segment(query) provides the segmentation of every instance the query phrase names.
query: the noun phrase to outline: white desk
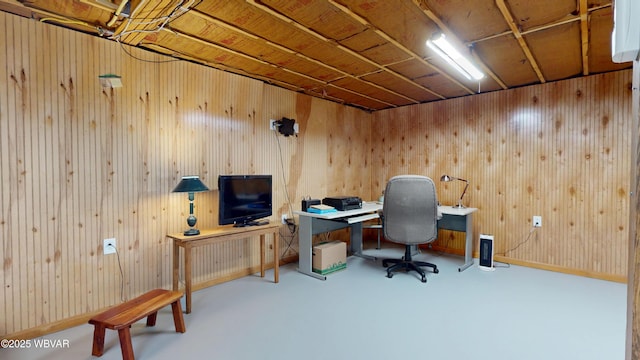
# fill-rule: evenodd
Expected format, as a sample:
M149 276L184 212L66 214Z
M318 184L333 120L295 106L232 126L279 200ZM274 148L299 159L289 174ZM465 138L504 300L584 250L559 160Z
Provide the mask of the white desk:
M473 265L473 259L472 255L473 243L472 213L478 210L477 208L458 208L450 206L439 206L439 211L442 215L442 218L438 222L438 228L443 229L462 232L466 233L464 257L464 264L457 269L460 272Z
M383 205L375 202L364 202L361 209L319 214L300 211L293 212L299 216L299 264L298 271L302 273L319 279L326 280L326 276L312 272L312 239L313 235L350 227L351 254L362 256L362 222L368 220L361 215L376 213L383 210ZM450 206L439 206L439 211L443 216L438 222L438 228L466 233L464 256L464 264L457 269L460 272L473 265L473 236L472 213L478 210L477 208L458 208Z
M302 273L325 281L327 276L312 272L312 239L313 235L345 228L350 227L350 235L351 253L354 255L362 256L362 222L376 217L377 212L382 210L382 205L374 202L363 202L362 208L358 209L321 214L311 213L303 211L295 211L294 213L299 215L299 264L298 271ZM362 215L373 214L370 216L364 216Z

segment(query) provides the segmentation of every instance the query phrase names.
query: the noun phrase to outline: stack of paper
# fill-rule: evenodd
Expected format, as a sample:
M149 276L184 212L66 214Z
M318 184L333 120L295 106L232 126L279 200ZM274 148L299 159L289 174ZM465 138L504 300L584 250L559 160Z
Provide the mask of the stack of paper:
M321 214L335 212L337 211L334 207L322 204L317 204L319 205L313 205L309 207L307 211L312 213L316 213Z

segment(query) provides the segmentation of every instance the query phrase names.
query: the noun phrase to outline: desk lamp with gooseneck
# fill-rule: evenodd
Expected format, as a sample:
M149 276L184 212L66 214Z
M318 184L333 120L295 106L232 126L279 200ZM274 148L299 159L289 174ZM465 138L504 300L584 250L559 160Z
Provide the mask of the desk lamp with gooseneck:
M466 192L469 185L469 183L467 180L459 178L448 176L450 175L443 175L440 179L441 182L450 182L456 180L462 181L466 183L466 184L463 191L461 196L460 197L456 206L453 207L457 208L465 208L465 207L462 202L464 196Z

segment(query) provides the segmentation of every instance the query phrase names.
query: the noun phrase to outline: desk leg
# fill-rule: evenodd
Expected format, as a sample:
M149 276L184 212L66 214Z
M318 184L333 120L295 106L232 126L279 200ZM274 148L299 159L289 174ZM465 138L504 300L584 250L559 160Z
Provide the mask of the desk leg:
M300 224L299 227L299 262L298 271L306 275L322 280L326 280L326 276L315 273L312 270L312 218L308 216L300 216L299 219Z
M351 249L352 255L361 257L372 260L376 260L376 257L368 255L363 255L362 250L363 252L363 241L362 232L363 226L361 222L351 224L350 229L350 237Z
M472 214L466 215L465 242L465 261L463 266L459 267L458 271L461 272L473 265L472 249L473 247L473 233L472 218Z
M173 240L173 285L173 291L178 291L179 289L179 263L180 262L179 255L179 245L178 245L176 240Z
M274 240L273 241L273 248L274 268L274 283L278 283L279 281L279 233L278 231L274 231L273 236Z
M185 281L185 288L186 310L187 314L191 313L192 298L191 297L192 293L191 264L191 256L192 251L191 246L184 246L184 255L185 261L184 265Z
M265 264L264 266L265 260L265 234L261 234L260 237L260 273L262 278L264 278L265 274Z

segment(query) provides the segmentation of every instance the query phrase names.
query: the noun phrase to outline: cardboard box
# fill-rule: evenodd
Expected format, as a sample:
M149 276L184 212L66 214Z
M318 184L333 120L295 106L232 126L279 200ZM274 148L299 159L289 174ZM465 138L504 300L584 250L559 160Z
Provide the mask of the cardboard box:
M324 275L346 268L346 243L341 241L333 241L329 242L323 242L313 247L312 255L312 270L317 273Z

